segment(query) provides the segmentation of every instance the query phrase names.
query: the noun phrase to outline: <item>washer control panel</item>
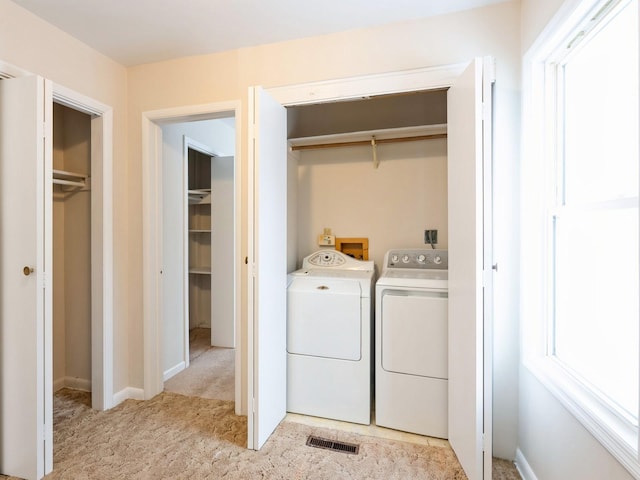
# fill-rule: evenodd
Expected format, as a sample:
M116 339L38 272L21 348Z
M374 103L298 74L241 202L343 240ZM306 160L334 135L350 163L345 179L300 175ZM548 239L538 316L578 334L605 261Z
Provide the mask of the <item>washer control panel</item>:
M330 267L338 267L344 265L346 262L344 255L336 251L330 250L323 250L325 251L320 251L313 254L306 259L309 265L313 266Z
M405 250L391 250L386 253L384 262L385 268L389 268L400 269L404 268L409 269L433 269L448 270L448 251L435 249L407 249Z

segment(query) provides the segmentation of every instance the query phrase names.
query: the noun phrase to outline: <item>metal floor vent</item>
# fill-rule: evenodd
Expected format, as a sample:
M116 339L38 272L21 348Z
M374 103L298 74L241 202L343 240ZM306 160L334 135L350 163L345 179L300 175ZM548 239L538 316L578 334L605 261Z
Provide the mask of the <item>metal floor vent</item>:
M307 438L306 445L308 446L342 452L352 454L358 454L359 450L359 445L335 441L311 435Z

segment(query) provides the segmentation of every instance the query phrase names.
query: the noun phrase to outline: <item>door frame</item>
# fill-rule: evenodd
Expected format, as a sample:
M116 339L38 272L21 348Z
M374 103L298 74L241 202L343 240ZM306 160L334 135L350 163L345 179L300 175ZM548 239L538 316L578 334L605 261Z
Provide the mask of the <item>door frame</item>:
M241 183L242 176L241 147L241 104L238 100L186 106L142 112L142 161L143 191L142 206L145 213L143 220L143 316L144 399L149 399L162 392L164 386L161 351L162 299L162 124L233 117L235 118L235 137L234 182L235 186L234 271L235 280L234 294L236 339L241 338L242 326L240 320L241 302L241 214L242 210ZM235 356L235 412L239 415L241 411L242 387L241 375L242 361L242 342L237 340Z
M93 265L101 265L101 272L92 267L91 273L92 317L91 321L92 409L105 410L115 406L113 391L113 262L113 108L57 83L52 83L53 101L91 116L91 160L92 182L91 231L91 261ZM0 78L9 78L33 75L31 72L0 60ZM45 358L52 360L52 337L45 339L45 351L49 352ZM45 408L52 408L52 399L45 399ZM46 370L45 375L52 376L52 366Z
M53 101L77 111L90 115L91 119L91 264L102 268L91 268L91 361L92 409L105 410L115 406L113 387L113 238L113 112L112 108L53 82Z

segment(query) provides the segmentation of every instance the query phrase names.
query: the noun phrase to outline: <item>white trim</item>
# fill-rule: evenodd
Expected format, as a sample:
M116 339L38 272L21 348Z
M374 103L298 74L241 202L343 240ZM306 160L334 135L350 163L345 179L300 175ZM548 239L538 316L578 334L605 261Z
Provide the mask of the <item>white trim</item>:
M467 63L431 67L401 71L316 82L294 85L274 87L264 89L280 103L286 106L337 101L402 92L406 92L449 87L468 65Z
M547 121L547 110L553 107L545 64L556 59L555 52L572 38L572 34L602 8L607 0L567 0L523 58L523 101L521 191L523 191L521 217L528 220L522 222L521 251L528 254L522 258L521 279L521 316L522 320L521 345L523 364L614 458L636 478L640 478L640 467L637 444L638 438L637 429L625 422L555 361L546 352L547 325L544 319L548 317L546 291L542 286L545 282L551 256L545 241L541 246L540 240L549 238L548 223L542 213L546 207L544 199L553 198L553 184L547 180L553 176L553 168L544 159L553 156L558 147L553 122ZM608 207L618 208L638 203L636 198L611 203ZM563 207L559 212L578 207ZM580 206L584 209L593 206Z
M188 365L183 361L167 370L163 373L163 381L167 381L168 380L177 374L186 369Z
M583 388L573 379L551 358L527 358L524 362L525 366L584 427L614 458L636 478L640 478L640 465L636 448L637 436L623 421L608 408L598 401L593 394Z
M115 393L113 397L113 406L116 406L128 399L139 400L145 400L145 394L143 389L136 388L132 387L125 387L125 388Z
M9 78L20 77L24 76L33 75L33 73L13 65L0 60L0 79L5 78Z
M65 376L65 377L58 379L53 382L53 391L56 392L63 388L67 388L87 392L91 392L92 383L90 379L86 379L82 378Z
M161 189L160 178L162 167L160 163L162 147L162 132L161 125L178 122L234 117L235 121L236 150L234 163L235 177L235 229L234 234L235 256L235 319L237 336L241 334L241 259L245 258L241 254L241 204L242 200L241 189L241 104L238 100L147 111L142 113L142 153L143 199L143 280L144 388L144 398L148 399L163 391L163 374L161 364L160 326L162 321L161 294L162 285L160 272L162 264L161 235ZM242 353L241 342L236 342L235 381L235 406L236 414L246 414L246 405L243 411Z
M521 450L517 447L515 459L514 463L523 480L537 480L537 477L525 457Z
M61 85L53 83L53 101L78 111L91 115L91 142L92 146L91 159L92 185L91 218L91 243L92 267L91 271L92 289L92 309L91 320L92 342L91 346L92 358L92 408L99 410L112 408L113 388L113 203L113 111L111 107Z

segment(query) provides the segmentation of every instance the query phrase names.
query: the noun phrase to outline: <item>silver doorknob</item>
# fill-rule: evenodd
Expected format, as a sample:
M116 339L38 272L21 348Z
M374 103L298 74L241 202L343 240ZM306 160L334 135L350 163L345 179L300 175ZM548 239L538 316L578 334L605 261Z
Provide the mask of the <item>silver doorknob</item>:
M30 274L34 272L34 268L27 266L26 265L23 269L23 273L25 276L29 276Z

